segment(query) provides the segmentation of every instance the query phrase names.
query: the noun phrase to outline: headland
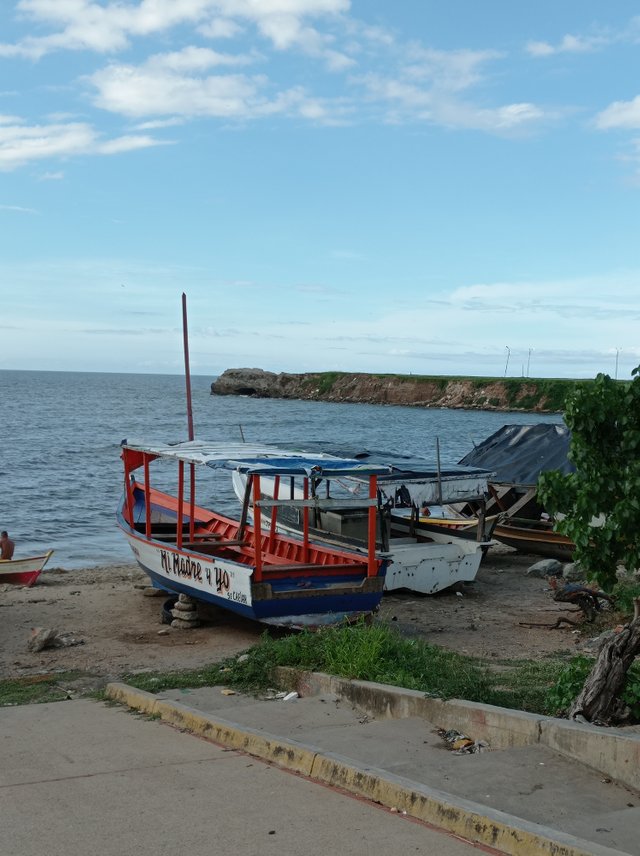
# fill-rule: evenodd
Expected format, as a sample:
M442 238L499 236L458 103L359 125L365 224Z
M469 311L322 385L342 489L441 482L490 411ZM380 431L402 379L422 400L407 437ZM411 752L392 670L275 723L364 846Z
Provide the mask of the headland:
M256 368L232 368L224 371L211 385L211 393L218 395L247 395L256 397L445 408L473 409L548 413L561 412L568 394L578 385L592 382L568 379L530 378L451 377L443 376L355 373L333 371L314 373L275 373Z

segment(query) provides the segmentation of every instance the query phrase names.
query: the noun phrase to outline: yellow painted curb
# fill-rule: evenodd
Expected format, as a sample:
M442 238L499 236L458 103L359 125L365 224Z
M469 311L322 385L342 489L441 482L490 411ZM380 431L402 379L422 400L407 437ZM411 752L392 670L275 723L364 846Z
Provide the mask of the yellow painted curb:
M232 749L239 750L320 782L369 799L384 806L453 833L467 840L491 846L510 856L629 856L620 851L583 841L575 837L411 781L376 768L362 766L351 760L307 746L211 716L181 703L160 698L122 683L109 683L105 691L107 698L149 715L158 716L164 721Z

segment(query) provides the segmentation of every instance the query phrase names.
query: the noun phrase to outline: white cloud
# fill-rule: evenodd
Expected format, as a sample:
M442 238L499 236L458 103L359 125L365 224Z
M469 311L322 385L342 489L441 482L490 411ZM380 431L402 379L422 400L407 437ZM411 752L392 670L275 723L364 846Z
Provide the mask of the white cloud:
M370 99L387 103L389 109L388 120L398 122L421 120L453 128L461 128L503 133L525 128L551 116L535 105L527 102L503 105L495 108L479 108L449 92L444 91L437 85L431 88L400 79L386 79L376 75L369 75L359 79L368 91Z
M29 125L22 123L10 125L0 125L0 171L10 171L29 162L38 160L84 154L110 154L159 144L150 137L123 137L104 142L97 131L91 126L85 123L52 124L46 125Z
M34 209L26 207L19 206L13 205L0 204L0 210L9 211L20 213L36 214L40 213Z
M407 53L407 63L404 70L409 79L424 81L432 88L442 91L455 92L465 90L479 82L483 77L482 66L491 61L503 57L501 53L494 51L473 51L469 50L443 51L423 48L412 44Z
M195 77L180 73L154 63L140 66L113 64L91 76L90 81L98 89L94 104L103 109L133 117L172 115L177 116L212 116L224 118L244 117L252 112L252 107L266 81L259 76L251 77L244 75L213 75L202 77Z
M236 35L239 25L235 19L251 22L277 46L304 46L314 38L300 22L307 17L334 16L349 9L349 0L142 0L136 5L115 0L103 4L89 0L19 0L18 9L37 24L47 24L60 30L45 36L30 36L15 44L0 44L0 56L37 59L54 50L91 50L100 53L110 53L127 49L131 37L144 37L164 32L179 25L190 24L199 27L201 33L215 37Z
M142 149L161 144L166 145L168 141L158 141L146 135L127 135L98 144L95 149L96 153L108 155L115 154Z
M606 130L618 128L633 129L640 128L640 95L629 101L620 101L614 102L596 116L595 123L599 129Z
M197 28L199 33L208 38L214 39L223 38L232 38L238 35L242 32L242 28L237 23L230 19L215 17L206 23L201 25Z
M139 66L112 63L86 79L96 88L94 102L99 108L140 120L148 116L170 116L168 120L152 120L139 125L142 130L179 122L185 118L208 116L216 118L246 120L275 115L293 115L324 124L333 124L343 121L348 112L348 105L344 99L322 99L310 97L302 87L295 87L273 94L268 93L269 80L263 75L229 74L205 74L208 69L222 64L223 55L207 49L187 48L180 52L155 55Z
M530 41L526 46L526 50L532 57L546 57L562 53L585 53L597 50L605 46L611 42L612 38L605 36L578 36L567 34L563 38L559 43L555 45L542 41Z

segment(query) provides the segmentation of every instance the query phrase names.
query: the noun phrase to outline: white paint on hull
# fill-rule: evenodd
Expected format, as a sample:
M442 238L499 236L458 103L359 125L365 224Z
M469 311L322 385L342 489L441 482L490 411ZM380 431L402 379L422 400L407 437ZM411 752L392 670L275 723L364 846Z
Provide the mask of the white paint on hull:
M136 558L141 565L161 578L166 579L168 589L174 584L178 583L193 590L194 597L201 593L248 606L252 605L251 585L252 567L219 558L211 559L200 554L191 553L148 542L125 531L125 535Z

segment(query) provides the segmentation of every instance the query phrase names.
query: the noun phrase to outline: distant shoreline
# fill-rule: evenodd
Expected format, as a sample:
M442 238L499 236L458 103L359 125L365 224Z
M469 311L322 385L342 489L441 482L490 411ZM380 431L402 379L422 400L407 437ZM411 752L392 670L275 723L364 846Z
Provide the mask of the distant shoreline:
M511 412L562 413L568 395L579 385L588 384L592 381L559 379L450 377L336 372L290 374L269 372L255 368L226 369L211 385L211 393L217 395L244 395L260 398L277 398L352 403L359 403Z

